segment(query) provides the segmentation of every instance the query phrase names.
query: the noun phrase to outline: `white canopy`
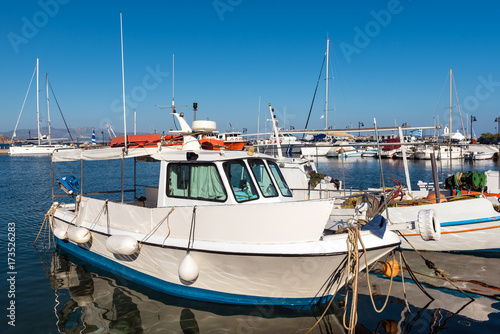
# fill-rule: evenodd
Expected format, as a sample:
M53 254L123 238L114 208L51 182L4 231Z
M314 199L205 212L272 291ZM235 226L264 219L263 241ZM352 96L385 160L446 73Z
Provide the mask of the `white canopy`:
M125 155L125 147L110 147L106 148L86 149L78 148L80 149L71 149L55 150L52 155L52 161L55 162L71 161L86 160L109 160L125 158L129 158L147 156L157 153L161 150L157 147L142 148L129 148Z
M491 152L498 153L499 151L497 147L489 145L470 145L467 149L471 152Z

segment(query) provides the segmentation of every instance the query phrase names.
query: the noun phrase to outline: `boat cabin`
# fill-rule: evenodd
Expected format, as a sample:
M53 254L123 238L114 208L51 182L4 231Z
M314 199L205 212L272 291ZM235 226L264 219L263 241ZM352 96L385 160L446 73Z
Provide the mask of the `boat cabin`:
M161 163L160 176L156 206L160 207L176 205L191 205L234 204L252 202L273 202L294 200L292 194L276 162L270 157L250 156L246 153L232 152L186 152L179 151L170 153ZM152 203L149 198L147 203ZM184 159L180 159L183 155Z

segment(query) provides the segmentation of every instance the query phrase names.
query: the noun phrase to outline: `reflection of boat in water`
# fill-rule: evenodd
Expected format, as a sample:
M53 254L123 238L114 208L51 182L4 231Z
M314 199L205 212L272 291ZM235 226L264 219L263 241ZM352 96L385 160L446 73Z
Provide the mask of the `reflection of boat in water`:
M447 274L446 278L450 280L461 289L469 294L480 296L491 297L500 300L500 257L496 256L488 256L461 254L441 252L425 252L421 252L423 257L435 263L436 267L442 270ZM405 251L404 255L412 269L416 273L419 280L427 286L442 291L446 289L448 293L462 297L464 297L456 288L445 279L434 276L434 270L428 268L426 264L416 252L412 251Z
M208 303L190 301L156 293L152 296L151 291L126 281L118 281L105 272L100 273L96 267L74 264L72 258L63 253L54 252L51 259L49 276L55 289L58 303L55 307L57 318L56 324L58 331L68 333L92 332L97 333L166 333L304 333L312 327L325 309L321 307L304 310L297 310L276 306L241 306L237 308ZM328 312L312 333L344 333L343 328L333 312Z
M404 289L400 274L393 279L392 286L390 293L391 299L383 313L376 313L368 310L368 314L361 314L360 321L364 323L366 318L379 323L387 318L396 323L400 333L426 328L426 332L435 332L446 323L448 331L464 332L464 327L471 322L475 323L474 332L484 332L481 323L491 322L492 316L497 317L500 312L500 286L498 279L500 272L500 258L494 258L446 253L428 252L421 252L425 258L434 262L438 268L444 270L445 276L474 299L469 298L444 279L436 277L433 270L428 268L422 258L414 251L403 252L415 276L425 289L426 295L410 277L405 267L404 272ZM390 280L382 274L380 270L374 270L370 276L370 282L376 304L380 305L384 302ZM368 286L365 279L360 285L360 300L364 303L370 303ZM405 305L405 298L408 302L409 310ZM447 322L453 317L453 322Z

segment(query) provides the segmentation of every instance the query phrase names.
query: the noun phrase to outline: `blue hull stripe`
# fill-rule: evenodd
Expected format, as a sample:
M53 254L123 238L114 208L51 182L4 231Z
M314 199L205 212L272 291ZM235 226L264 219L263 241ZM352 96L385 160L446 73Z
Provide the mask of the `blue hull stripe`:
M256 305L302 305L315 306L319 303L327 302L332 297L313 296L309 298L284 298L253 296L224 293L167 282L120 264L105 257L84 249L70 242L55 238L58 247L82 259L91 264L104 269L110 272L155 290L179 297L227 304Z
M450 222L443 222L439 225L444 226L450 226L463 225L481 223L493 221L500 221L500 216L494 216L496 217L483 218L467 220Z

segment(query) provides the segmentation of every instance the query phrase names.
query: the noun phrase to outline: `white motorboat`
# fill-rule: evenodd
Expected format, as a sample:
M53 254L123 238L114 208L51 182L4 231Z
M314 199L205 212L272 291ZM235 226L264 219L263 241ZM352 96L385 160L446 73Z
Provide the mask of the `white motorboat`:
M259 152L273 155L277 153L278 149L282 154L290 155L296 153L301 153L301 146L303 142L292 134L284 132L281 128L278 132L278 136L274 133L271 134L269 139L265 140L258 141L256 145L254 145Z
M499 151L497 147L490 145L471 145L467 148L467 152L464 155L465 159L472 160L486 160L491 159L493 158L496 153L497 155Z
M378 153L378 150L375 148L366 148L362 153L362 157L376 157Z
M57 246L93 264L154 289L181 297L222 303L308 305L327 301L344 282L340 277L345 268L348 251L348 233L337 233L327 228L333 200L297 201L292 195L275 158L258 153L234 151L203 151L193 133L215 130L215 122L195 121L191 130L184 118L174 113L182 127L183 145L146 148L113 148L86 150L54 151L52 162L121 159L136 157L160 162L160 174L158 188L146 187L146 199L126 201L122 185L122 200L117 202L93 198L81 189L74 204L60 205L55 201L49 212ZM398 236L383 227L358 231L363 242L368 261L360 260L361 269L388 253L400 244Z
M464 157L464 149L460 146L455 146L440 144L442 145L423 145L416 148L414 154L414 158L421 160L431 160L431 153L434 152L436 160L461 159Z
M58 144L52 144L51 139L50 114L49 103L48 78L46 75L47 104L48 122L48 136L42 136L40 129L40 121L37 122L37 128L38 134L36 140L37 140L37 144L11 145L9 149L9 155L50 155L57 149L61 150L64 149L73 149L73 146ZM24 101L25 102L31 86L32 81L36 71L37 79L37 120L40 120L39 113L39 59L37 58L36 68L32 76L26 96ZM20 114L13 133L12 139L16 138L16 131L25 103L23 103ZM46 140L46 143L42 143L42 140Z
M322 142L317 142L306 144L300 148L301 150L301 154L305 156L326 156L331 149L332 147L332 143L327 141L320 141Z

